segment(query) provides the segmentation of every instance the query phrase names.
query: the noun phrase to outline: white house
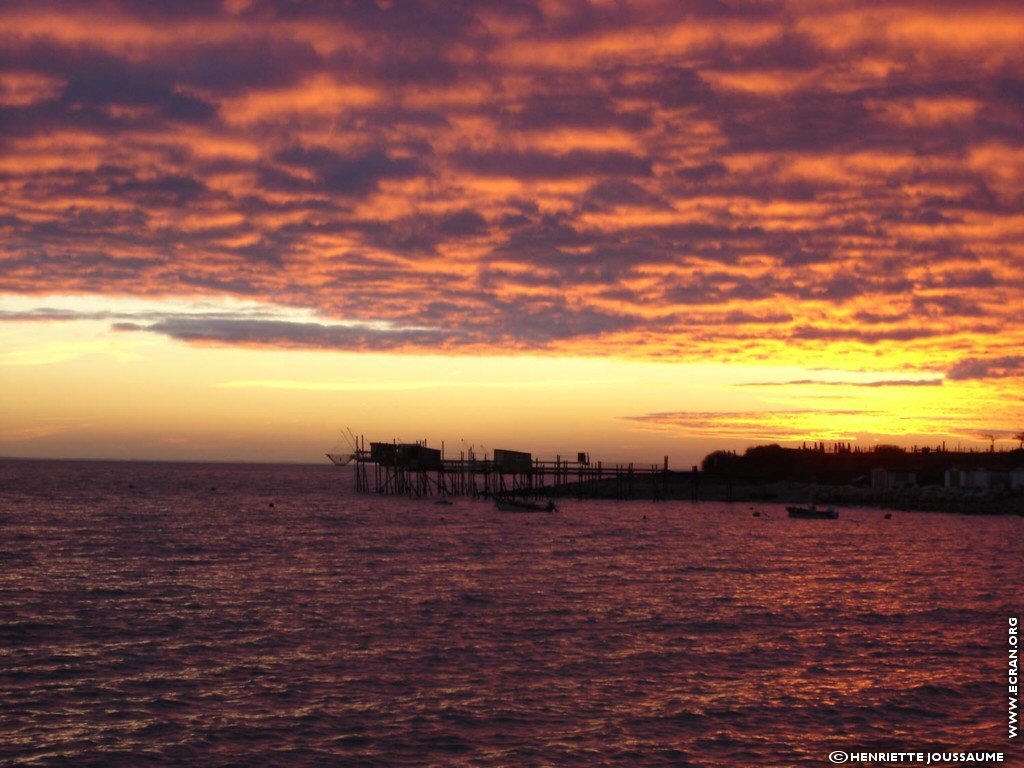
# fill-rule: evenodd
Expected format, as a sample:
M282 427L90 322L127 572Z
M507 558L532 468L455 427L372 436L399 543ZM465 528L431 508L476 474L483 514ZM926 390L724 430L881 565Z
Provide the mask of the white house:
M1004 487L1011 485L1012 481L1011 473L1005 471L974 467L973 468L955 467L945 470L944 477L944 486L948 488L962 488L985 489Z
M917 484L917 475L916 471L910 470L889 470L883 467L877 467L871 471L871 486L872 490L887 490L912 486Z

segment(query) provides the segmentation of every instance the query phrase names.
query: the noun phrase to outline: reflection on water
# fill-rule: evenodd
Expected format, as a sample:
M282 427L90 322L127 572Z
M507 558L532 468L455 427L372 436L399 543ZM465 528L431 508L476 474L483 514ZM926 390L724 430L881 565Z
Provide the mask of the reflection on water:
M779 506L725 504L564 502L558 515L505 515L485 503L459 499L452 505L351 495L346 471L328 467L5 462L0 468L0 758L16 765L512 765L821 766L832 749L1008 748L1005 729L1006 619L1020 608L1022 518L990 518L848 510L835 522L788 520Z

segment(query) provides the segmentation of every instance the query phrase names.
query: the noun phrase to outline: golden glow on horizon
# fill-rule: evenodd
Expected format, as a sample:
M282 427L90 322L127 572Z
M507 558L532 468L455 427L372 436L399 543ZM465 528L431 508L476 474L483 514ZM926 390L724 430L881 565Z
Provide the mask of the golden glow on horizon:
M609 461L644 458L656 461L665 452L686 467L713 449L766 441L841 440L934 444L944 439L982 445L982 433L1004 434L1006 422L991 416L1005 410L1005 393L987 383L941 381L932 375L809 369L793 365L691 364L544 356L463 356L345 353L189 346L152 334L111 331L106 321L80 320L64 322L18 322L17 332L0 335L0 396L9 406L0 435L0 454L33 456L317 460L344 424L373 438L445 441L456 451L461 441L489 447L518 447L552 454L584 449ZM1019 405L1013 416L1024 418Z

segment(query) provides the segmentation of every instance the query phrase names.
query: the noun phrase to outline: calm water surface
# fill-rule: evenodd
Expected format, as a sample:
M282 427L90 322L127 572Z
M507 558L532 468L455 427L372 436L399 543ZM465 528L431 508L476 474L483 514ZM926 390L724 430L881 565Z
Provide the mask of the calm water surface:
M830 750L997 749L1007 752L1007 765L1024 765L1006 734L1007 616L1020 615L1024 519L897 513L888 522L878 510L845 510L836 522L787 520L778 506L720 504L567 502L558 516L503 515L484 502L457 500L454 505L352 495L349 471L330 467L6 461L0 472L0 765L380 766L825 766Z

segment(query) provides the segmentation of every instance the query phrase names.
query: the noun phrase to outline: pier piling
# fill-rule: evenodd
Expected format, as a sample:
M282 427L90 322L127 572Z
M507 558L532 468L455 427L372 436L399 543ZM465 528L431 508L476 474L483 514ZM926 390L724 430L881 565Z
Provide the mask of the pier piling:
M671 474L666 455L662 465L615 464L607 466L601 461L591 462L588 452L577 452L575 462L558 454L553 461L536 458L528 453L499 449L478 459L471 447L460 452L457 458L448 458L443 442L440 449L429 448L426 443L370 442L368 447L364 436L359 436L354 454L355 490L359 493L415 497L481 497L504 496L527 498L533 497L572 496L581 499L612 494L617 498L635 498L640 488L653 499L666 498ZM698 497L695 467L692 474L693 496Z

